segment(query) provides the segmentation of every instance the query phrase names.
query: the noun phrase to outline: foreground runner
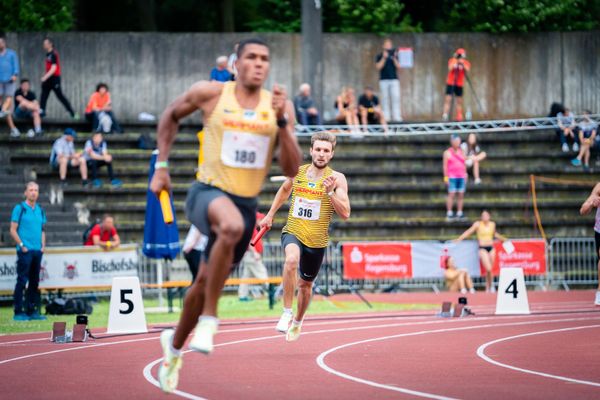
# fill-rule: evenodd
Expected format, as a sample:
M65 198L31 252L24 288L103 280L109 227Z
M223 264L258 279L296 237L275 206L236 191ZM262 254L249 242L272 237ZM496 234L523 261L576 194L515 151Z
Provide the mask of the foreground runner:
M283 294L284 310L276 329L283 333L287 332L286 341L298 340L303 319L311 298L313 282L317 276L329 241L328 230L334 210L343 219L349 218L350 210L347 181L343 174L332 170L328 165L334 154L336 139L331 133L321 132L312 136L310 152L312 163L301 166L297 175L293 178L286 179L278 191L268 213L258 226L271 227L274 215L292 193L292 197L287 222L282 232L282 244L285 254L285 260L283 278ZM293 299L296 286L298 265L299 269L297 313L291 324Z
M585 215L591 212L596 207L595 223L594 227L595 241L595 247L599 274L600 272L600 183L597 183L592 191L590 195L582 205L580 209L580 214ZM597 290L594 303L595 305L600 306L600 282Z
M270 166L276 141L279 146L279 158L282 170L288 176L296 176L301 159L301 153L293 131L293 105L286 97L286 91L276 85L272 94L262 88L269 71L269 47L258 39L250 39L239 43L237 66L238 74L236 82L197 82L189 90L167 107L158 125L158 147L160 151L150 189L157 194L162 190L171 190L167 159L181 119L197 110L202 110L205 124L203 159L197 174L198 180L189 190L186 202L186 214L190 222L209 238L202 259L198 275L186 295L181 316L176 330L166 330L160 335L164 358L159 370L159 379L162 391L173 392L177 386L179 370L182 364L181 350L189 334L197 323L195 333L189 345L192 350L208 354L213 350L213 336L218 328L217 304L221 291L233 265L241 260L247 248L255 227L257 197Z

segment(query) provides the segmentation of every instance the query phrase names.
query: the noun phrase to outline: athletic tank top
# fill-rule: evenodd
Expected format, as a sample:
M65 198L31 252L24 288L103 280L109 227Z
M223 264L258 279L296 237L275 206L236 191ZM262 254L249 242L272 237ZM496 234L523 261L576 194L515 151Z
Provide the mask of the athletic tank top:
M600 206L597 210L595 220L595 224L594 228L595 232L596 232L600 233Z
M495 232L495 223L493 222L489 222L487 226L482 222L480 222L476 232L476 234L478 241L482 241L487 242L492 241L494 240Z
M453 148L449 148L450 157L448 159L447 170L449 178L466 178L466 173L465 158L463 154L462 150L459 149L455 152Z
M199 159L197 178L201 182L218 188L228 193L242 197L255 197L260 192L264 179L270 168L277 132L276 117L271 105L271 93L265 90L261 90L259 103L255 109L246 110L241 107L237 101L234 91L236 82L226 82L218 102L213 112L206 123L201 148L202 155Z
M283 232L292 234L298 238L298 240L306 246L313 248L322 248L327 247L329 239L328 231L334 210L330 200L322 181L333 173L332 168L326 167L321 178L314 182L309 181L306 174L310 164L300 166L299 171L293 182L292 191L292 196L288 215L287 224L283 227Z

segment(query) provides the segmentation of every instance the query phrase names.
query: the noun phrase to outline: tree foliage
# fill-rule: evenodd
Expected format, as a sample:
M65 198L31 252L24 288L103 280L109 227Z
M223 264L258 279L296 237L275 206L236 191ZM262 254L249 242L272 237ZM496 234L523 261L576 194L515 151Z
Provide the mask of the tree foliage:
M258 8L260 12L256 19L246 23L245 26L251 30L257 32L299 32L301 29L301 4L300 0L262 0L254 3L261 3Z
M600 0L594 0L463 0L458 2L447 0L450 6L447 29L453 31L469 31L499 33L516 32L559 31L590 30L600 28Z
M74 9L73 0L0 0L0 29L7 31L21 32L34 31L66 31L71 29L74 24Z
M327 27L327 31L338 32L347 32L351 33L358 32L391 33L398 32L416 32L420 31L420 26L413 26L410 15L400 16L405 5L397 0L335 0L340 18L340 22L338 26L333 26Z

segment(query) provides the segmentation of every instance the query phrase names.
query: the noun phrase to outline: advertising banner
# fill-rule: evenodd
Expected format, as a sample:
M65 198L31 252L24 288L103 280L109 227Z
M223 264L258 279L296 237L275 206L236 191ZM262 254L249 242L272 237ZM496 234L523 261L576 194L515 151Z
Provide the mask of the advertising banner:
M137 244L119 246L119 248L109 251L104 251L96 247L84 246L47 248L43 256L40 274L40 288L55 287L110 286L112 282L112 278L118 276L138 276L138 259ZM6 249L0 249L0 290L14 290L17 276L17 257L15 248Z
M494 246L496 255L494 264L492 270L493 276L499 276L500 268L522 268L525 276L530 275L542 275L546 274L546 244L545 240L533 239L531 240L511 240L509 245L504 245L498 241ZM484 269L481 265L481 274L484 275Z
M344 278L348 279L409 278L412 276L412 267L411 244L399 242L350 242L343 245L344 267Z

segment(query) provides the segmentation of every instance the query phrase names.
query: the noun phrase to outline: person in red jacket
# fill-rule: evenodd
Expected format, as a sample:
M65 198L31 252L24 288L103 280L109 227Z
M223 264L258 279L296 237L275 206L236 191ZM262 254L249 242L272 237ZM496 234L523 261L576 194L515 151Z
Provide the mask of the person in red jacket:
M451 103L454 97L456 101L455 108L456 121L462 121L463 119L462 109L463 101L463 90L466 73L470 71L471 65L467 58L465 49L458 48L452 58L448 59L448 73L446 83L446 93L443 111L443 120L448 120Z
M108 251L117 247L121 244L120 239L114 224L114 219L110 214L105 214L102 219L101 223L96 225L92 228L84 245L87 246L99 246Z
M45 74L41 77L42 85L42 89L40 105L42 115L45 115L47 101L51 92L54 91L58 99L74 120L79 118L78 114L75 113L69 101L62 92L61 83L61 68L58 54L54 47L53 41L49 38L45 38L43 42L43 47L46 52L45 63Z

